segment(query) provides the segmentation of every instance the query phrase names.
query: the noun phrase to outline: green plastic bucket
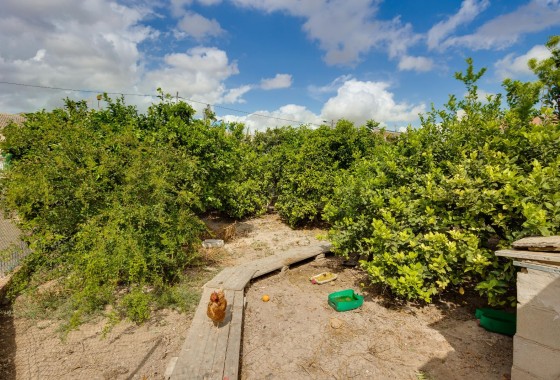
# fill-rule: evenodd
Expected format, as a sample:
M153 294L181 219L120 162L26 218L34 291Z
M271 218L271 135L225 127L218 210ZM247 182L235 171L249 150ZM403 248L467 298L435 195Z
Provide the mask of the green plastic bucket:
M329 294L328 299L329 305L339 312L355 309L363 305L364 297L360 295L355 293L353 289L348 289L340 291Z
M515 313L510 313L505 311L486 308L476 309L475 315L480 321L480 325L488 331L494 332L511 336L515 335L516 329L516 317Z

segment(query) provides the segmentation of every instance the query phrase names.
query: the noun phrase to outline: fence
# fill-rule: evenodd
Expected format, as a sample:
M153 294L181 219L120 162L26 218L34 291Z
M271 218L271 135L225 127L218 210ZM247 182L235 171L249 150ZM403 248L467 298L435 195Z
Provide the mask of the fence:
M21 261L29 252L29 248L20 239L20 232L19 230L12 221L3 217L0 209L0 278L5 276L9 272L19 265Z

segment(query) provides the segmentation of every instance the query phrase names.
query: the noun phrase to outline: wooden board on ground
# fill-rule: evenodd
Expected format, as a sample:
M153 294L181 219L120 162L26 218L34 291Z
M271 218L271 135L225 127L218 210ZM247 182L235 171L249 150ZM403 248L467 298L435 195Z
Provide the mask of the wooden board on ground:
M330 251L332 245L324 243L320 245L299 247L271 256L258 260L258 268L252 278L256 278L282 268L282 267L291 265L297 262L305 260Z
M227 309L226 318L217 328L211 320L206 316L206 310L209 298L211 293L217 289L205 288L185 341L170 379L217 379L222 380L229 339L233 325L230 321L236 318L231 314L239 311L235 304L235 291L229 290L224 291L229 304Z
M171 375L170 380L189 379L225 379L234 380L238 378L239 372L239 359L241 344L244 304L244 288L252 279L301 261L328 252L331 248L330 244L321 244L299 247L234 267L224 269L204 286L204 290L186 339ZM226 318L220 325L219 329L215 328L212 322L206 315L206 311L210 294L217 289L224 289L228 303Z
M513 243L512 246L517 249L524 249L541 251L548 252L560 252L560 236L551 236L549 237L529 237L521 239Z
M495 252L496 255L505 257L531 260L547 262L560 263L560 253L542 252L529 251L517 250L507 250L500 250Z
M198 364L201 361L209 334L209 328L212 327L212 323L206 315L206 306L211 293L215 289L205 288L194 317L191 323L188 334L176 363L171 379L179 379L198 378L199 367Z
M241 346L242 327L243 321L244 297L244 291L235 291L235 299L232 310L232 317L229 337L227 345L226 355L223 366L223 377L230 379L237 379L239 370L239 358Z

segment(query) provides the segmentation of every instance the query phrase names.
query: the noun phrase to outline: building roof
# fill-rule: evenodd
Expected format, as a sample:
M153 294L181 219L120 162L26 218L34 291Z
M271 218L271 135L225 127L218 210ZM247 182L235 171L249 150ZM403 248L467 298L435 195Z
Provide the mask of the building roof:
M10 114L0 113L0 129L4 128L6 126L11 122L13 122L17 124L21 124L25 121L25 117L23 115L19 114Z

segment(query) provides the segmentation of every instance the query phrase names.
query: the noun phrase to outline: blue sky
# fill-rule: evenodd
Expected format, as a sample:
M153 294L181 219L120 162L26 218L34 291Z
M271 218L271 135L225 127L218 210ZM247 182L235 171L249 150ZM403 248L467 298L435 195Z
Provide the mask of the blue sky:
M339 0L226 0L111 1L107 0L2 0L0 19L0 82L133 94L155 94L157 88L193 101L192 106L199 110L210 103L221 120L245 122L252 130L282 125L317 124L345 118L359 124L373 118L392 129L418 125L418 113L426 112L432 104L440 108L450 93L462 95L465 89L453 77L454 72L465 68L465 58L472 57L477 68L487 67L487 73L480 83L481 94L498 92L505 77L523 80L535 80L525 64L530 57L545 58L549 55L544 43L550 35L560 34L560 0L493 1L487 0L444 1L438 0L411 1ZM0 83L0 112L28 112L60 106L64 97L85 99L96 108L95 93L51 90ZM126 95L126 101L144 110L156 98Z

